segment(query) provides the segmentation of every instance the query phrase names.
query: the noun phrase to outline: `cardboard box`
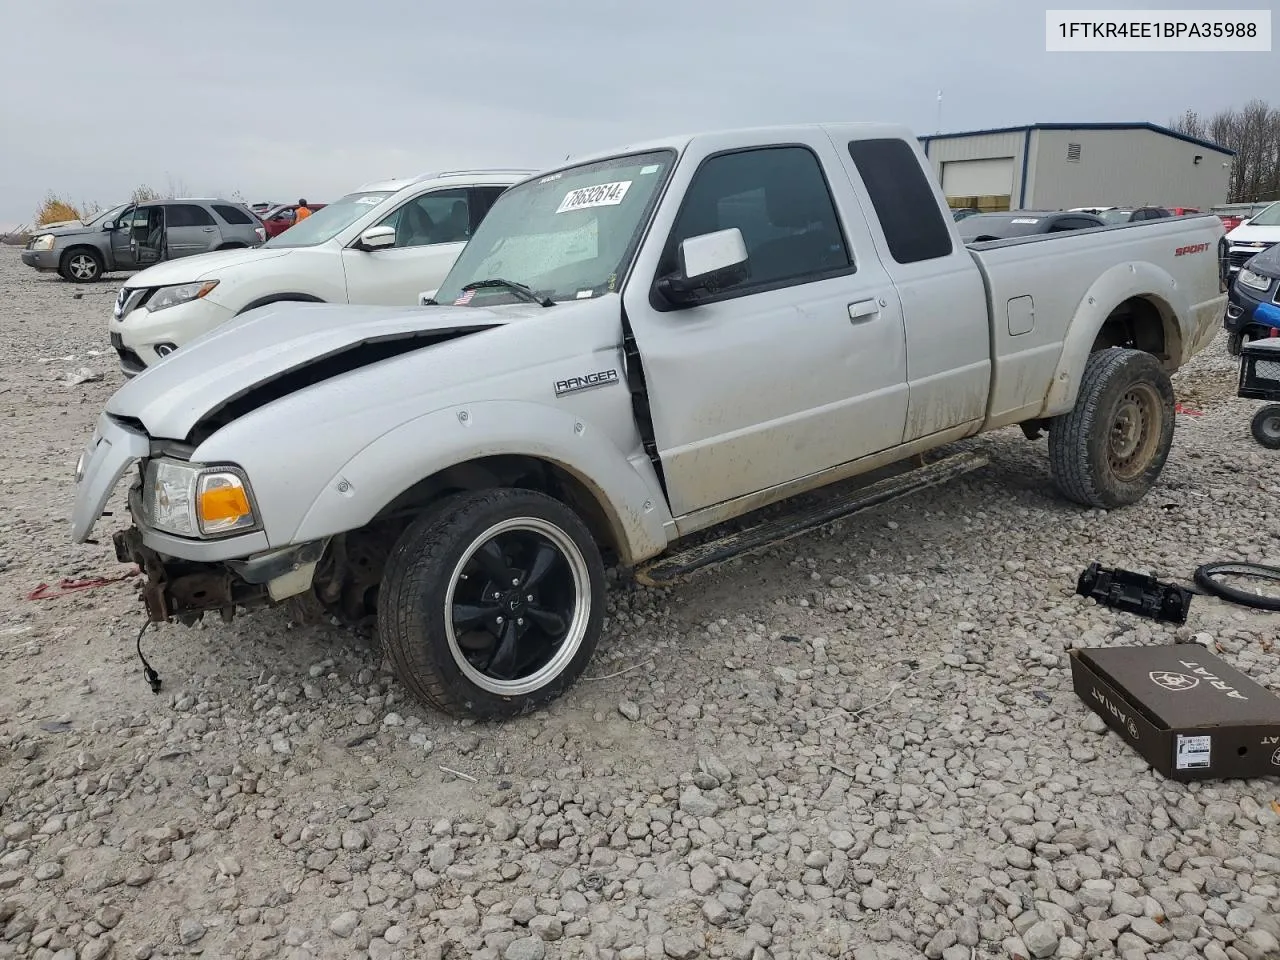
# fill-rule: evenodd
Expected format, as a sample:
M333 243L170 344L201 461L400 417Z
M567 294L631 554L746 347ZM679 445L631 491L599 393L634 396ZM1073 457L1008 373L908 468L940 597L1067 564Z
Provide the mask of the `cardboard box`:
M1070 654L1075 693L1159 772L1175 781L1280 776L1280 698L1198 645L1181 645L1076 649Z

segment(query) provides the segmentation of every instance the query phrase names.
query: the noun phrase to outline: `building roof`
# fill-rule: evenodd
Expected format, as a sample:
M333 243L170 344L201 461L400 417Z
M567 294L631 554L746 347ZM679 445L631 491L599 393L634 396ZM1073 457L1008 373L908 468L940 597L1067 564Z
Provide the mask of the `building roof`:
M1236 152L1209 141L1183 134L1166 127L1148 122L1114 123L1041 123L922 136L918 138L923 144L931 141L993 134L1023 132L1033 130L1146 130L1200 146L1230 156L1235 156Z

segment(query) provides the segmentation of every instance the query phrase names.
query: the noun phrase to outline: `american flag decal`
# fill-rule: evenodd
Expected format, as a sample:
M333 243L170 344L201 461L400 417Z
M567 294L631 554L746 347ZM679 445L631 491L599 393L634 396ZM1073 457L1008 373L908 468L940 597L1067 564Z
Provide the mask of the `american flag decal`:
M455 300L453 305L466 305L474 297L475 290L471 289L462 292L459 297Z

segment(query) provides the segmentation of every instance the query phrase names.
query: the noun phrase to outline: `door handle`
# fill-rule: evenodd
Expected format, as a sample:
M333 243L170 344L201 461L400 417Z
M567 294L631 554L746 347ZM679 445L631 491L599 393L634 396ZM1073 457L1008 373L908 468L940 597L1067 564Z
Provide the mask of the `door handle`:
M215 227L210 226L202 228L204 232L209 233L215 232Z
M848 311L850 322L855 323L867 321L878 315L879 311L879 303L874 299L868 299L849 304Z

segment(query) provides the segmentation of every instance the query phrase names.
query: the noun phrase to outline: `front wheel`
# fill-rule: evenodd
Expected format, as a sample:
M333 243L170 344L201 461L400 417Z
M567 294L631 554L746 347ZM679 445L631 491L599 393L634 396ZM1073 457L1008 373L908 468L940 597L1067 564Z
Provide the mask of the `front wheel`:
M63 257L59 270L60 275L65 279L73 282L84 283L96 281L101 277L104 265L101 256L95 251L85 248L78 248L70 251Z
M1257 411L1251 422L1251 431L1254 438L1260 445L1269 449L1280 449L1280 404L1268 404Z
M1052 420L1049 443L1052 470L1057 487L1066 498L1082 505L1110 510L1131 504L1142 498L1157 481L1171 449L1175 420L1175 400L1170 380L1153 355L1132 349L1110 348L1089 355L1074 409Z
M1230 356L1237 357L1241 354L1244 338L1244 334L1241 332L1230 333L1227 343L1227 351Z
M435 506L406 529L388 557L378 597L378 634L402 682L418 700L452 715L495 719L519 715L557 698L578 678L591 658L601 635L605 603L604 568L599 550L581 518L557 500L538 492L520 489L497 489L455 495Z

